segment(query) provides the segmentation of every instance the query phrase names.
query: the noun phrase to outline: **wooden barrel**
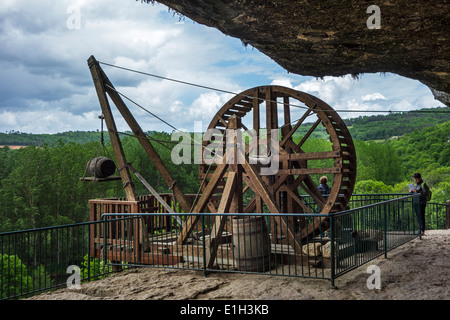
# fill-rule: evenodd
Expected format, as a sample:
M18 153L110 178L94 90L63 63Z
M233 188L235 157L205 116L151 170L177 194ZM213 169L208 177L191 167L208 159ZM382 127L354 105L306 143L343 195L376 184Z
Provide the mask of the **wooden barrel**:
M267 226L264 217L259 216L247 216L243 217L233 217L232 228L233 254L239 270L243 271L258 272L265 272L271 270L270 250L271 246Z
M115 172L116 168L114 163L112 160L102 156L103 157L97 157L90 160L87 164L87 170L89 174L95 177L100 178L105 178L110 176Z

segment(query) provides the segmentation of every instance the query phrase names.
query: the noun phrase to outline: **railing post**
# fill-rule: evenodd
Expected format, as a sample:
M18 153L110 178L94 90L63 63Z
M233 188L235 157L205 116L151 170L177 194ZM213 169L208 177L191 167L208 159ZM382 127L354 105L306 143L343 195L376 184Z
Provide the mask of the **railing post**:
M95 226L92 221L91 224L87 226L88 232L89 230L88 243L88 250L87 267L88 271L86 272L88 273L87 280L89 283L91 280L90 278L91 274L91 249L92 251L91 246L93 245L91 242L91 237L93 237L93 230L92 226L94 226L95 229ZM95 249L95 246L94 247Z
M330 245L330 249L331 267L330 265L331 271L331 287L334 288L335 288L335 256L334 239L335 235L334 234L334 219L333 215L330 215L330 239L331 243Z
M445 227L446 229L450 229L450 200L447 200L446 203L446 223Z
M205 278L207 276L207 272L206 270L207 266L206 255L205 238L205 232L204 215L201 215L202 231L202 241L203 259L203 274Z
M382 207L384 207L384 256L386 260L387 258L387 213L386 204Z

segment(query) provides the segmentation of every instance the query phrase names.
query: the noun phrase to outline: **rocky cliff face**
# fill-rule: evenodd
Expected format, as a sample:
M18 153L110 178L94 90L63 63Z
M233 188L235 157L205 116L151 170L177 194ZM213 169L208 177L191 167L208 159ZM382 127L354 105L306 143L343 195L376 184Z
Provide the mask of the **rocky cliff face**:
M369 1L355 0L172 0L158 0L163 4L199 23L216 28L228 35L241 39L244 44L249 44L270 57L288 71L293 73L318 77L381 72L390 72L421 81L431 89L437 99L450 106L450 77L449 64L450 43L449 39L450 29L449 17L450 13L448 0L419 0L415 1L395 0L376 0ZM376 11L367 9L372 5L376 5L380 9L378 17ZM379 23L379 29L371 28Z

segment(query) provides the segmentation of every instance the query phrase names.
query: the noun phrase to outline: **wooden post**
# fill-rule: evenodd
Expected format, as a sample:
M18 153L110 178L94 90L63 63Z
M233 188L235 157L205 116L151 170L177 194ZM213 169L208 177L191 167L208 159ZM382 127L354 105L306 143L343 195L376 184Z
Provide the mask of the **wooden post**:
M229 165L229 172L234 172L236 177L235 178L236 182L234 186L233 198L228 212L233 213L243 213L243 203L242 172L242 166L239 164L243 157L241 147L243 147L237 144L242 141L238 141L238 131L241 127L240 119L236 115L232 115L229 120L228 126L227 130L234 130L235 135L234 133L231 137L227 137L227 146L232 146L233 150L232 152L227 152L227 161Z
M446 229L450 229L450 200L447 200L446 203Z
M88 60L88 64L94 83L102 111L108 130L110 139L119 170L121 178L123 182L126 195L128 201L135 201L135 192L134 187L129 170L126 167L127 162L117 130L111 110L106 94L105 86L104 85L102 72L97 60L92 55Z
M112 100L134 134L161 175L168 187L171 187L176 198L185 212L189 212L191 207L190 201L186 198L184 194L176 183L174 185L174 180L170 173L167 169L162 160L150 142L148 138L127 107L102 69L101 71L106 88L106 91Z

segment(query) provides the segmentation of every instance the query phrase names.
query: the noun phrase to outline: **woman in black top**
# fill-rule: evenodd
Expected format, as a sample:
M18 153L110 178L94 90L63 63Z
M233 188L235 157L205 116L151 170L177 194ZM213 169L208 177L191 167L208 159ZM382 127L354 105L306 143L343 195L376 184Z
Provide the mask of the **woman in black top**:
M408 191L411 193L419 193L421 197L413 198L413 206L416 213L417 218L420 228L421 233L425 233L425 212L427 200L427 194L429 191L427 185L423 181L420 173L415 173L413 176L415 183L414 189Z

